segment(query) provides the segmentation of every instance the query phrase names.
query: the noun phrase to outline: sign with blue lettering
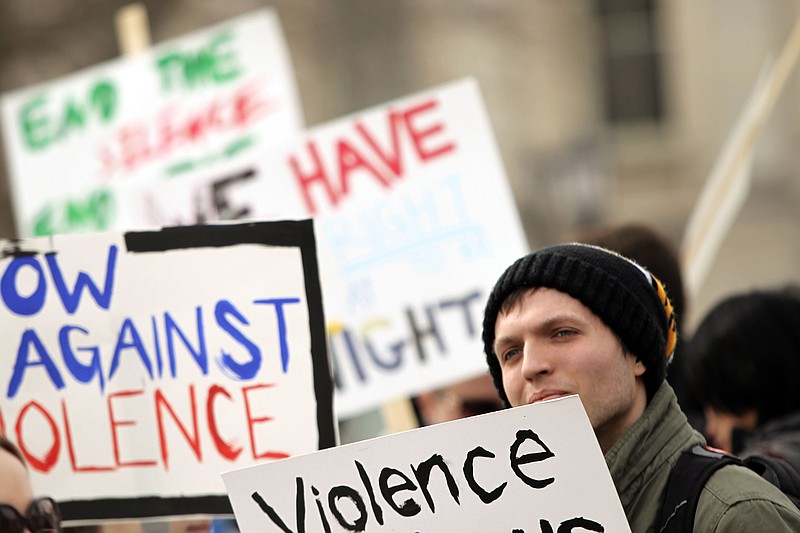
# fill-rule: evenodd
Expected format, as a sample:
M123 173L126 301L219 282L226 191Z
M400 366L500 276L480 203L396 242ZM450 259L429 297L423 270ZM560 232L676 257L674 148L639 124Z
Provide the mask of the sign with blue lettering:
M0 430L17 443L29 464L35 491L49 494L60 502L66 523L157 516L231 513L219 472L315 451L336 445L331 382L312 220L164 228L156 231L59 236L18 241L0 241L0 320L4 341L0 351Z
M380 532L426 532L558 533L571 531L631 533L603 456L578 395L422 428L223 474L240 530L245 533L341 531Z

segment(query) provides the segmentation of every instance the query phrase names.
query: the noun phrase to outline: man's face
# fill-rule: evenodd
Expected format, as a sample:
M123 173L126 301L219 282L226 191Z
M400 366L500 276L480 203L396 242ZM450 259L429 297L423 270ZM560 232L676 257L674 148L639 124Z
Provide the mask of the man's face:
M507 312L501 312L496 320L494 349L502 370L504 389L512 406L518 406L572 394L579 394L602 449L605 454L617 440L643 414L647 401L642 377L646 367L631 354L626 354L613 332L595 315L579 301L562 292L547 288L537 288L526 292L518 304Z
M731 453L737 453L740 451L737 447L734 437L735 430L741 430L748 433L752 433L758 427L758 417L755 409L747 410L743 414L739 415L717 410L710 406L704 406L705 425L705 433L710 445Z

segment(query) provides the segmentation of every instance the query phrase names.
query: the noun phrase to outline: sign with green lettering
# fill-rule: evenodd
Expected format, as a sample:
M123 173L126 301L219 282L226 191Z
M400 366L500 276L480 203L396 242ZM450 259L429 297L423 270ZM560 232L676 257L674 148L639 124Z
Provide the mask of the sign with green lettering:
M112 184L160 182L188 170L194 170L301 132L303 121L289 58L276 12L266 9L158 45L141 54L106 62L51 82L5 94L0 101L1 122L8 156L10 182L17 228L22 237L111 228L116 205L108 189Z

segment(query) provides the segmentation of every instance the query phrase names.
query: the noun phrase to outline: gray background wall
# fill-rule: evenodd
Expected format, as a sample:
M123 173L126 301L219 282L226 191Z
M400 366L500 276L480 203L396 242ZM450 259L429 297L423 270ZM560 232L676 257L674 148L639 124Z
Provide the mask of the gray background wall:
M167 0L146 1L154 43L266 6L277 9L290 50L307 124L313 125L464 76L474 76L480 82L507 172L532 247L570 238L579 227L598 223L635 220L651 224L678 243L699 191L767 56L777 56L800 12L800 2L793 0L534 0L274 0ZM710 305L728 293L743 288L800 281L800 245L797 228L800 221L800 177L798 173L800 98L796 73L792 75L756 147L753 191L724 243L708 281L694 300L684 323L689 329ZM118 55L112 15L127 2L116 0L3 0L0 4L0 92L50 80ZM0 160L0 238L15 237L5 166ZM657 117L637 114L636 105L648 106L648 95L657 94ZM608 117L608 83L620 97L616 120ZM639 53L646 48L659 75L653 87L648 86L647 58Z

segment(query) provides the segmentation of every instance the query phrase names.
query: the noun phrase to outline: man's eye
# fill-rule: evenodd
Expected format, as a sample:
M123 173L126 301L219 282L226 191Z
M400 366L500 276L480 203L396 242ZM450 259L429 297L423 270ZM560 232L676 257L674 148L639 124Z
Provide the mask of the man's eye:
M517 348L513 348L507 350L503 352L502 357L503 361L507 361L512 358L521 353L521 350Z
M577 333L573 330L569 329L562 329L564 330L560 330L556 331L554 336L559 337L567 337L575 334Z

